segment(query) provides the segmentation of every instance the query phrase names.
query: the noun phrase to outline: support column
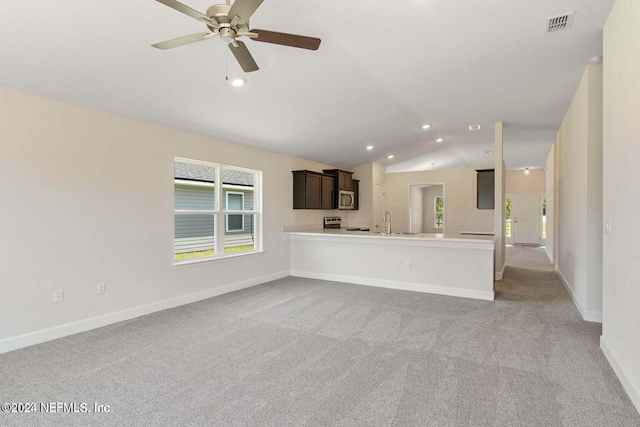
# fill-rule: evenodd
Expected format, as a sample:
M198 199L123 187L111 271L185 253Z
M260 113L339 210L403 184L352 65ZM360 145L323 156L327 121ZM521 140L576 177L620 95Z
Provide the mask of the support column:
M506 180L505 165L503 155L503 122L495 122L494 158L495 162L494 213L494 235L496 240L495 247L495 280L501 280L503 275L505 264L505 249L506 219L505 192Z

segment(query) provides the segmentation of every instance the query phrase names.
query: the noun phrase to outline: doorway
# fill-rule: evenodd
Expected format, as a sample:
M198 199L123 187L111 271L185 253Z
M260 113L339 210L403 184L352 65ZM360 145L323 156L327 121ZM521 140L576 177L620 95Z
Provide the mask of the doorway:
M410 185L410 232L415 233L445 233L445 199L444 184L438 183L436 184L418 184Z
M541 200L541 196L537 194L516 194L507 196L507 213L506 217L507 223L507 243L520 244L540 245L541 241L542 209Z

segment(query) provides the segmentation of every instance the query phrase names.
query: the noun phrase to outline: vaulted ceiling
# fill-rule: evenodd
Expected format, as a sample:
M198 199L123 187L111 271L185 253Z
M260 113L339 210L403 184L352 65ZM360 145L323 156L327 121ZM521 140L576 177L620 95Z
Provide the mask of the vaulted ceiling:
M219 38L165 51L152 48L150 44L207 30L205 25L153 0L72 1L4 0L0 3L0 85L94 108L346 168L377 160L393 171L489 166L492 162L493 125L496 120L505 122L505 161L508 169L543 167L545 158L589 59L602 53L602 27L615 0L403 0L299 1L265 0L251 19L250 27L318 37L323 40L317 52L244 40L261 70L244 74L223 42ZM571 28L548 34L546 19L575 11ZM203 12L214 3L209 0L183 0L186 5ZM225 78L243 75L247 84L236 89ZM481 124L481 131L470 131L467 126Z

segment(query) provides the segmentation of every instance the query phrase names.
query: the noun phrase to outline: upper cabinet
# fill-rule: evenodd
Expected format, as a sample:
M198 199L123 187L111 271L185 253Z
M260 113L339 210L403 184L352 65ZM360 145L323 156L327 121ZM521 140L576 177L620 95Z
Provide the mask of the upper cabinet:
M359 181L352 178L353 172L336 169L326 170L322 173L306 170L302 170L292 171L293 175L293 209L313 209L332 210L338 208L338 195L340 191L353 192L354 209L358 209L358 199Z
M354 210L358 210L359 208L359 184L360 180L353 179L352 182L352 190L354 193Z
M334 204L335 182L334 177L329 175L323 174L322 177L322 187L321 206L323 210L330 210L335 208Z
M343 190L352 191L352 178L353 172L337 169L331 169L329 170L323 170L324 173L334 176L337 180L336 185L337 183L337 190Z
M333 176L323 174L316 172L305 170L293 171L293 209L321 209L330 210L334 208L334 191L335 185Z
M477 209L494 209L495 174L494 169L487 169L483 170L477 170Z

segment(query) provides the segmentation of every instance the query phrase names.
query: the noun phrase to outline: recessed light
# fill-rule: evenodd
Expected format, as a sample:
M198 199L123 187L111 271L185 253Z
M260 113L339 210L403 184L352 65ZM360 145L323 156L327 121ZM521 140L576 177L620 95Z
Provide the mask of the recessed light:
M431 127L431 126L430 124L426 124L422 126L422 129L426 129L425 130Z
M493 150L488 150L483 152L486 154L493 154Z
M479 130L481 129L481 125L469 125L469 130L472 131Z
M439 143L444 141L444 139L443 138L440 138L436 139L436 143L437 141Z
M371 150L375 147L372 145L370 145L366 147L367 150Z
M230 84L235 87L239 87L244 85L245 83L245 79L242 77L238 77L240 78L235 78L230 80Z
M394 155L388 155L387 158L389 159L393 159L394 157Z

